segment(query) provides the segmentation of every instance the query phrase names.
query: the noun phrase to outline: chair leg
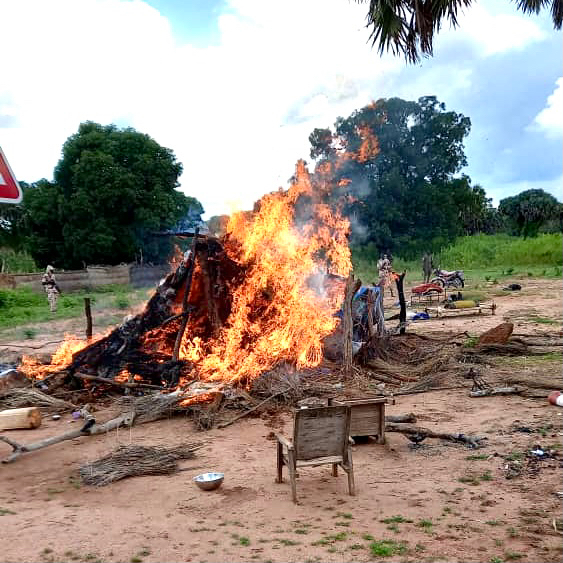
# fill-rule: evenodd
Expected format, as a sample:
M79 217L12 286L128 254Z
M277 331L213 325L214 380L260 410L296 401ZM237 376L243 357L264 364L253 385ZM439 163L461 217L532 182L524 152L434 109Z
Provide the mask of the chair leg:
M338 475L338 465L339 464L336 463L332 464L332 475L333 477L337 477Z
M277 444L277 474L276 483L282 483L283 481L283 447L280 441Z
M295 452L291 448L288 452L288 467L291 485L291 489L292 497L293 502L297 504L296 481L296 475Z
M353 468L353 464L351 448L349 448L347 458L348 456L347 463L348 482L349 494L351 496L355 496L356 492L355 491L355 485Z

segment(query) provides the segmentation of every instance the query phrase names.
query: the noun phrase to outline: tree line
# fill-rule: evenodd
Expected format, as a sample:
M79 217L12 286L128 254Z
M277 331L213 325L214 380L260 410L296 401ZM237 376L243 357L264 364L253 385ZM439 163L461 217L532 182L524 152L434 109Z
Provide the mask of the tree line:
M413 258L425 251L437 251L463 235L501 232L525 237L561 230L562 204L542 190L529 190L502 200L495 209L483 188L461 172L467 163L463 142L472 128L470 118L450 110L434 96L425 96L413 102L396 98L382 99L337 120L332 128L315 129L309 137L311 158L314 162L316 175L329 167L332 171L330 197L344 203L344 212L352 221L351 244L369 258L387 251L407 259ZM200 201L177 190L182 167L171 150L161 146L149 136L128 128L85 122L63 145L61 158L55 168L52 181L43 179L32 183L21 182L24 194L22 205L0 204L0 246L29 252L40 267L50 263L59 268L80 268L87 264L114 264L139 260L156 263L168 259L172 238L155 235L167 230L180 221L198 223L203 212ZM224 231L228 217L215 215L208 222L210 232L218 234ZM366 136L374 139L372 150L362 153ZM342 151L363 157L342 159Z

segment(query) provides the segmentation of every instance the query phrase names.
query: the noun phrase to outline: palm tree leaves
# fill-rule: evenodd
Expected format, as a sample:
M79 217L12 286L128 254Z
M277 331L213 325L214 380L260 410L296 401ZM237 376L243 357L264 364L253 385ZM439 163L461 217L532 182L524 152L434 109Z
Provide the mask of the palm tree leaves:
M385 51L391 51L394 55L403 53L408 62L415 63L420 59L420 54L427 56L433 55L433 37L440 29L445 19L454 27L458 27L458 14L460 10L471 5L472 0L369 0L369 6L366 27L371 28L370 40L375 47L376 44L380 55ZM527 14L536 14L550 6L555 29L561 29L563 17L563 0L515 0L518 9ZM367 3L368 0L356 0L360 3Z

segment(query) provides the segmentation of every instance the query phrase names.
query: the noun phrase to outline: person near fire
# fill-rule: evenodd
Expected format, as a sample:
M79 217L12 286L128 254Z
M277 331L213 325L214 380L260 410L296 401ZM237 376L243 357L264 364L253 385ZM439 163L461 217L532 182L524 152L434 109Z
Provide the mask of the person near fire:
M57 309L57 303L58 297L61 292L54 275L54 269L52 265L48 265L42 278L41 282L45 290L50 308L51 313L55 313Z
M392 288L392 266L387 254L383 254L383 257L378 261L377 265L379 276L379 284L382 290L384 291L386 287L389 287L392 298L394 296Z

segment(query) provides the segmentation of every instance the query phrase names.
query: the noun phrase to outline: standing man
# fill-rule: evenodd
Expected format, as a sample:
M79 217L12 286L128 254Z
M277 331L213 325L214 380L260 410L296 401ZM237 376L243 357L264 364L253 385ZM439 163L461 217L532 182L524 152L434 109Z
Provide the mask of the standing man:
M54 274L54 268L50 265L48 265L44 274L41 282L45 289L50 307L51 313L55 313L57 309L57 305L58 295L60 294L60 290L56 282Z
M394 296L392 288L391 277L391 263L386 253L377 263L379 278L379 284L383 292L386 287L389 287L392 298Z
M424 283L429 283L432 272L433 266L433 259L432 254L425 252L423 256L422 263Z

